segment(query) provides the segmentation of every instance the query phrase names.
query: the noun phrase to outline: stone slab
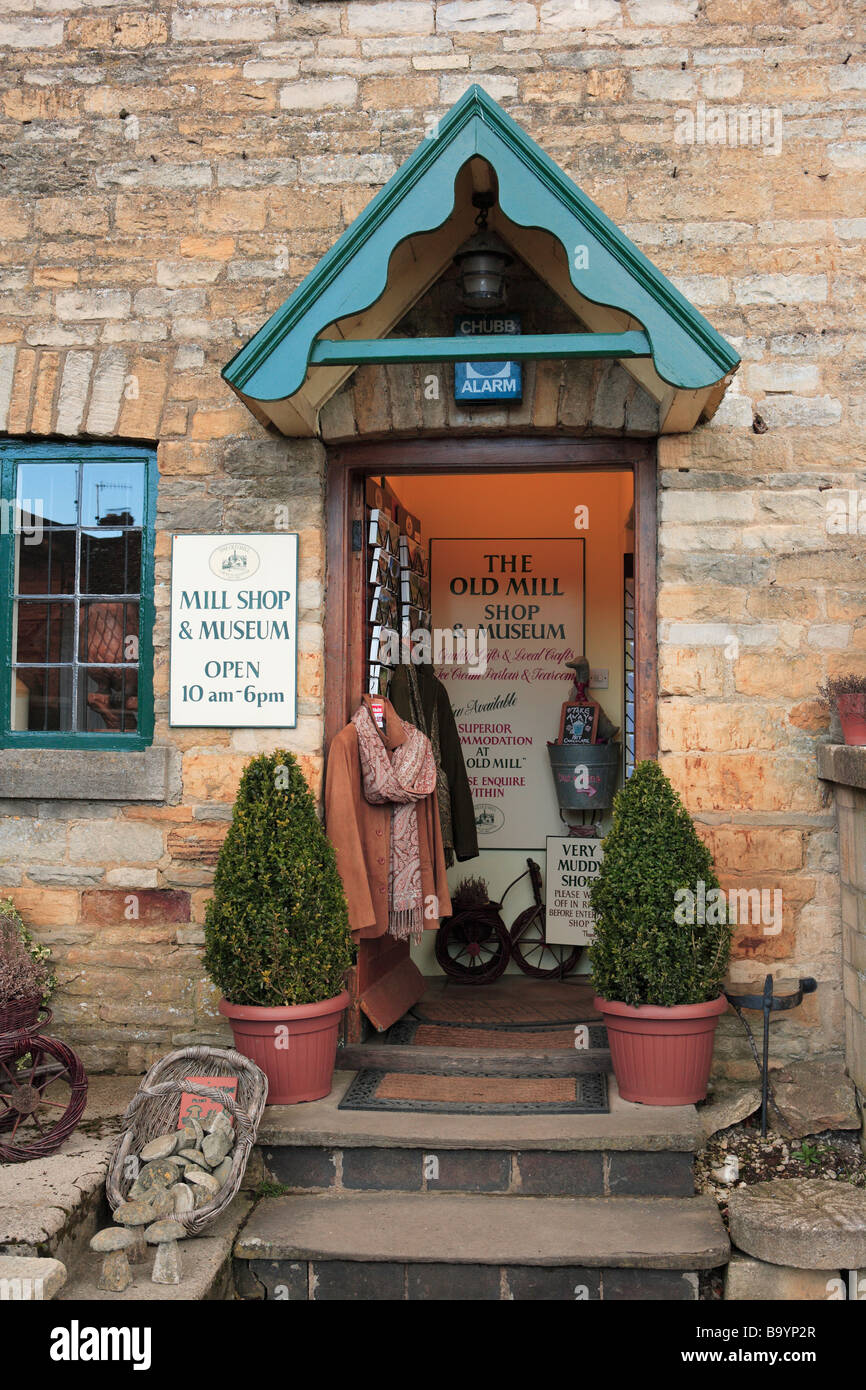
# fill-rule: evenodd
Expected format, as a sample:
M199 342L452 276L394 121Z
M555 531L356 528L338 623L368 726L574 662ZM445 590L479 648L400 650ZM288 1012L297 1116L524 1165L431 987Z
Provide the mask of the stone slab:
M334 1260L511 1265L614 1267L692 1270L717 1267L727 1261L730 1247L715 1201L708 1197L672 1198L586 1198L477 1195L351 1193L342 1195L269 1197L260 1202L234 1248L236 1258L260 1260Z
M55 1298L67 1280L67 1270L65 1265L57 1259L25 1256L0 1256L0 1301L47 1301Z
M820 744L817 749L818 776L825 780L866 790L866 747L861 747L836 744Z
M771 1077L776 1102L785 1120L783 1133L798 1138L828 1130L859 1130L861 1126L854 1085L846 1073L844 1061L840 1056L794 1062L774 1071Z
M138 751L0 749L0 784L7 799L137 802L169 802L178 800L180 795L180 752L168 746L156 746Z
M238 1195L216 1222L199 1236L187 1238L178 1243L181 1262L181 1282L177 1285L154 1284L151 1279L154 1256L150 1249L145 1262L131 1266L132 1281L123 1292L107 1293L98 1288L101 1257L89 1251L84 1253L59 1297L59 1301L99 1301L105 1304L117 1301L144 1302L167 1301L226 1301L234 1298L231 1280L231 1253L237 1234L249 1214L252 1204L248 1198Z
M100 1219L105 1178L114 1137L95 1138L76 1133L67 1140L58 1152L44 1159L0 1166L0 1254L52 1256L68 1264L79 1242L87 1240L105 1222Z
M761 1089L759 1084L749 1082L721 1081L715 1084L706 1102L697 1109L698 1117L705 1139L742 1121L761 1108Z
M827 1301L829 1277L827 1271L806 1269L768 1263L734 1251L725 1274L724 1297L725 1301Z
M256 1139L261 1148L283 1145L340 1147L366 1147L477 1148L575 1150L660 1150L695 1152L703 1143L703 1134L695 1107L648 1107L621 1100L612 1074L608 1076L610 1113L606 1115L462 1115L340 1111L339 1102L356 1073L337 1070L331 1094L323 1100L294 1106L267 1106Z
M866 1264L866 1190L838 1180L793 1178L775 1180L732 1190L728 1203L731 1240L741 1251L772 1264L822 1270L854 1269Z
M0 1252L12 1255L53 1256L69 1264L74 1251L104 1224L104 1181L122 1115L142 1078L138 1077L102 1076L90 1078L86 1107L79 1127L56 1153L45 1158L0 1166Z

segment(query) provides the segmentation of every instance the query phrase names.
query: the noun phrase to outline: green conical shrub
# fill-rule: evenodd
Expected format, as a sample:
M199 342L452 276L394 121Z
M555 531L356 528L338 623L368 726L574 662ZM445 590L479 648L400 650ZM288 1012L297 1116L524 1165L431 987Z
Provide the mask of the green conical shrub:
M313 797L293 754L280 751L252 759L242 774L231 827L221 848L215 875L213 899L207 904L205 928L205 964L214 982L230 1003L263 1006L298 1005L323 1001L339 994L353 957L346 902L333 851L316 813Z
M666 776L654 761L640 763L614 800L612 828L603 843L604 861L590 894L597 922L590 956L594 988L604 998L634 1006L695 1004L719 997L729 958L731 933L711 854L697 834L689 814ZM692 912L684 889L694 895Z

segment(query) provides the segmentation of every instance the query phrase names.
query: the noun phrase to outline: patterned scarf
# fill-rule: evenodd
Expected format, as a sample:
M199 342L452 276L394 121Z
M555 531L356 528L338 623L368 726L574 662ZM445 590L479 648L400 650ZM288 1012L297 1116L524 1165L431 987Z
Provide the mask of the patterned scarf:
M391 752L386 748L367 705L363 703L352 717L358 738L364 796L372 804L392 804L389 874L389 934L399 939L420 941L423 929L423 904L417 812L417 804L436 789L436 769L430 742L418 729L399 720L407 739Z

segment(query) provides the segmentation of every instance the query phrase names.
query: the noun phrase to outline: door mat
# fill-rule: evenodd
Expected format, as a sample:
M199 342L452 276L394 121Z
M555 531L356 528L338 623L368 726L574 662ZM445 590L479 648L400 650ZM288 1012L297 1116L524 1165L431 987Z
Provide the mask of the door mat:
M606 1077L602 1072L563 1077L539 1076L504 1077L483 1075L468 1059L466 1074L395 1073L382 1070L366 1069L357 1073L339 1104L339 1109L420 1113L515 1115L526 1114L574 1114L609 1113Z
M377 1038L376 1042L404 1046L481 1049L486 1048L519 1052L530 1050L571 1051L575 1049L575 1024L515 1025L500 1023L485 1024L479 1023L468 1024L426 1023L410 1014L391 1026L385 1035ZM607 1049L607 1030L601 1022L586 1025L588 1036L586 1043L587 1050Z
M444 989L430 989L410 1011L420 1022L457 1024L464 1027L513 1028L530 1028L540 1025L564 1025L599 1020L599 1015L593 1007L593 989L580 984L518 980L514 987L500 982L484 987L455 986Z

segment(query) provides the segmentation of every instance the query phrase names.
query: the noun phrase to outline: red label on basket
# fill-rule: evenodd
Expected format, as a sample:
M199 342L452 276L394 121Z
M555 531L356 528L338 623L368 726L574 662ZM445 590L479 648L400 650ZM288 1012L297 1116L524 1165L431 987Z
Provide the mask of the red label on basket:
M190 1118L202 1122L213 1113L224 1108L220 1102L212 1096L199 1094L192 1091L183 1091L181 1098L178 1123L178 1129ZM190 1076L185 1079L186 1085L199 1088L206 1092L215 1088L224 1089L235 1101L237 1098L238 1078L233 1076L216 1077L212 1076Z

